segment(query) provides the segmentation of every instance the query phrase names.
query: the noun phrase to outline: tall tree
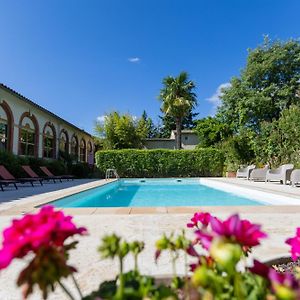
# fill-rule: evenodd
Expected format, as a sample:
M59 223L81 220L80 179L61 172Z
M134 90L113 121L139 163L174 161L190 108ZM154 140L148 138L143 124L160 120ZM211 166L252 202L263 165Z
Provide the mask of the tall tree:
M162 124L161 124L159 132L159 136L165 138L169 138L171 133L171 131L176 129L176 125L174 117L173 117L169 115L162 115L164 116L159 116L160 119ZM184 118L183 117L181 129L193 129L195 128L197 123L195 119L197 117L198 113L194 113L191 109Z
M239 78L235 77L231 80L231 87L226 89L221 97L222 102L217 115L224 123L230 124L237 133L240 127L246 126L252 128L259 133L261 121L271 122L273 119L278 120L282 111L294 104L300 107L300 99L299 95L300 83L300 43L296 40L290 40L286 42L276 41L271 43L268 38L265 38L264 44L249 52L246 67L243 69Z
M188 74L186 72L182 72L176 77L169 76L163 79L163 87L160 92L159 98L162 102L161 110L167 115L171 116L175 120L176 132L176 148L179 149L181 148L181 130L183 118L197 105L197 101L195 91L195 83L188 78Z
M199 146L202 147L212 147L227 139L228 137L232 135L232 133L229 127L226 123L220 122L217 118L209 116L210 117L203 118L197 121L197 125L195 129L195 131L197 134L199 138Z
M157 136L158 134L158 129L154 124L151 118L149 117L148 116L145 110L144 110L141 117L138 121L137 126L137 131L140 132L143 139L146 138L152 138Z
M116 149L135 148L139 148L142 144L142 140L143 136L137 131L137 127L136 123L131 115L127 114L122 115L117 112L113 112L105 116L104 124L98 123L96 125L95 130L99 138L99 144L102 144L104 149Z

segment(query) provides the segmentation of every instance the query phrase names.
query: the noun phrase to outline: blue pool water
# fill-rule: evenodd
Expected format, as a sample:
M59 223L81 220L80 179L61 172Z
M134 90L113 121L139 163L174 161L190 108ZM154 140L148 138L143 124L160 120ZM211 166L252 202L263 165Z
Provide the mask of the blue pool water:
M264 205L260 202L208 187L199 183L199 179L121 179L119 181L107 184L101 187L96 188L66 197L50 203L57 207L148 207L171 206L217 206Z

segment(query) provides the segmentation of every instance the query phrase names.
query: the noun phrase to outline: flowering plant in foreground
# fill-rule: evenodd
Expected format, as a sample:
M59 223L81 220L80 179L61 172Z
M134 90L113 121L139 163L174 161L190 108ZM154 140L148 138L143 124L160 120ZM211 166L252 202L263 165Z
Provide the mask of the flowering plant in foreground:
M268 237L258 225L242 219L237 215L233 215L224 220L215 217L206 212L196 212L187 226L194 231L195 239L189 240L186 236L185 230L178 234L163 235L156 243L155 260L157 264L161 256L168 254L172 265L172 279L163 284L149 276L144 276L139 273L138 258L144 247L144 243L137 241L129 242L114 234L105 236L98 250L103 258L117 259L119 263L119 274L114 280L101 283L99 289L87 296L83 296L73 275L76 269L68 264L69 251L76 247L76 241L67 242L69 237L86 234L86 229L75 225L70 216L65 216L62 211L55 211L53 207L43 207L37 214L29 214L18 220L13 220L12 225L3 231L3 244L0 250L0 269L7 268L14 258L22 259L31 254L32 258L27 267L20 273L17 283L24 286L24 299L32 292L35 284L42 290L43 298L47 298L49 291L60 285L70 299L97 300L105 299L110 300L135 299L140 300L178 299L194 300L199 299L210 300L237 299L258 300L262 299L273 300L300 300L300 287L298 270L295 274L287 273L279 273L273 268L256 260L248 264L252 248L260 245L262 239ZM295 237L289 238L286 242L290 247L291 255L294 260L298 259L300 255L300 228L298 228ZM66 287L62 280L70 275L78 291L78 298L74 297ZM132 271L124 272L124 261L128 255L133 256L134 264ZM179 264L184 264L184 274L179 275L177 269Z
M76 227L72 221L72 217L64 215L63 211L55 211L52 206L44 206L37 214L27 214L21 219L12 221L12 225L3 231L3 242L0 251L0 270L6 268L14 258L24 258L30 253L35 255L28 265L20 274L17 283L25 286L24 291L25 299L33 290L34 285L37 284L42 291L44 298L47 298L49 289L54 289L54 284L57 283L61 285L68 294L68 291L61 282L61 278L71 275L76 272L75 268L67 264L69 250L75 248L77 242L66 243L67 239L75 235L83 235L88 231L83 227Z

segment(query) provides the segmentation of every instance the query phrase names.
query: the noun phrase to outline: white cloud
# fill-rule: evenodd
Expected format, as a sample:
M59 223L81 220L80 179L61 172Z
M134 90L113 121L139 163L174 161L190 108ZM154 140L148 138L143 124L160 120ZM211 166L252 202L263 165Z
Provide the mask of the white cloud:
M138 57L130 57L132 58L128 58L128 61L132 63L136 63L140 62L141 59Z
M98 115L97 120L99 123L104 123L106 115L101 115L103 116L99 116Z
M100 124L104 124L105 120L105 117L106 119L107 115L100 115L102 116L98 116L96 119L96 121L100 123ZM130 116L132 117L133 121L136 121L140 118L134 115Z
M213 114L214 114L217 108L220 104L221 102L220 98L222 95L222 91L225 89L229 88L231 85L228 81L227 83L223 83L219 85L214 94L210 97L206 99L209 102L213 105Z

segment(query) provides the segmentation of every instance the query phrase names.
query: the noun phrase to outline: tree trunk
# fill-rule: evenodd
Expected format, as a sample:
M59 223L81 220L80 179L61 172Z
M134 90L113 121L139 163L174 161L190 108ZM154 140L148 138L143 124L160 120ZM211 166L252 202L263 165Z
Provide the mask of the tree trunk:
M181 138L181 118L176 118L176 149L180 149L182 148L181 145L182 147Z

